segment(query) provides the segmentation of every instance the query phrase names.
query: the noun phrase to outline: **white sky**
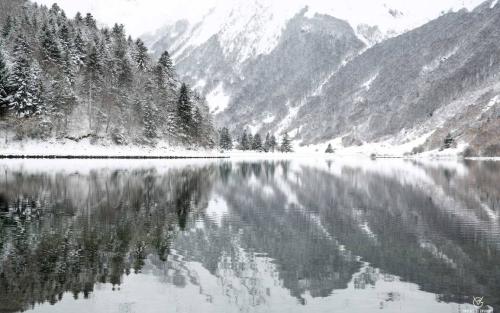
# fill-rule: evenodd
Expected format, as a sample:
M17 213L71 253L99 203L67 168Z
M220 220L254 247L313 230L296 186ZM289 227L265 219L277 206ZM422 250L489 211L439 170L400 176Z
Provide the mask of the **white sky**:
M183 18L198 19L207 13L211 8L227 6L234 7L240 7L239 2L247 3L253 1L260 1L265 4L283 9L308 5L317 11L331 14L336 17L347 20L353 24L364 23L382 26L386 21L391 23L398 22L387 16L387 8L394 8L403 11L406 15L404 23L413 24L420 24L428 19L436 18L442 10L447 10L451 8L464 7L471 9L484 0L35 0L36 2L50 6L55 1L65 10L68 16L72 16L78 11L83 13L90 12L96 17L99 22L110 26L116 22L125 24L127 31L136 37L148 32L152 32L169 22L175 21Z
M56 1L64 10L70 18L79 11L82 13L91 12L97 19L101 23L112 25L116 22L125 24L126 30L134 36L138 36L150 31L154 31L170 21L188 17L193 18L198 18L205 14L209 9L215 7L219 0L113 0L35 0L36 2L50 6Z

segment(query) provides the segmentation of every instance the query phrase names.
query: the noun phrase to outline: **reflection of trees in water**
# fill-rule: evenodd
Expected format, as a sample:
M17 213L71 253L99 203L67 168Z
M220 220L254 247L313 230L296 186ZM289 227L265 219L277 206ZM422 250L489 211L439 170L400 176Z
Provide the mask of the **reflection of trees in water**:
M500 196L494 187L499 185L498 167L494 165L474 163L468 165L469 174L464 176L451 169L421 167L417 164L408 164L410 170L421 170L429 180L408 176L408 172L387 174L350 167L343 167L341 176L332 175L328 171L305 167L294 168L290 162L244 163L233 165L234 174L223 180L216 189L229 205L232 215L220 227L206 228L203 233L204 239L190 237L186 245L198 244L189 251L198 251L204 247L208 250L197 256L216 275L225 275L216 271L222 255L231 255L231 259L239 259L230 252L235 249L234 238L238 238L238 244L246 251L261 253L274 260L281 284L300 300L306 291L314 297L329 296L334 289L344 289L362 264L338 247L339 242L355 255L360 256L372 266L354 278L355 287L374 285L378 279L389 280L395 278L388 273L398 275L404 280L418 284L425 291L436 293L442 301L468 302L473 294L485 295L490 304L498 305L497 291L500 286L499 229L491 228L492 223L481 208L485 204L497 212ZM244 279L244 274L236 270L230 273ZM373 267L381 269L382 273L370 273ZM466 212L472 216L456 215L455 211Z
M141 271L146 257L150 254L155 254L165 261L176 234L185 227L187 217L192 211L201 209L213 181L214 167L196 169L172 170L162 176L154 171L112 172L105 171L93 172L88 176L74 175L23 175L19 173L9 173L6 180L1 183L2 197L7 205L0 219L0 228L3 258L0 268L0 301L3 311L18 311L36 303L47 301L54 304L67 291L71 291L75 298L88 297L96 282L120 284L122 275Z
M314 297L327 297L336 289L344 289L352 279L355 289L375 285L377 281L395 279L390 273L419 285L423 290L439 294L442 301L463 301L475 294L484 295L490 305L498 305L499 299L495 293L500 287L500 268L498 232L483 206L498 214L500 196L497 188L500 178L498 165L489 163L467 163L468 175L462 175L454 169L430 168L408 163L408 169L421 171L428 179L406 177L406 173L389 174L344 165L339 176L331 173L336 164L331 162L322 170L286 162L225 163L214 166L179 169L160 174L153 170L119 171L96 171L86 175L9 173L6 180L0 178L1 196L0 256L4 256L0 268L0 301L7 311L14 311L42 301L56 302L65 291L72 291L74 295L87 297L97 281L119 285L124 273L138 272L150 264L162 279L181 288L189 283L200 286L200 293L211 299L188 262L197 261L218 279L225 295L243 305L260 305L272 296L274 286L288 289L303 304L306 292ZM231 214L217 223L204 213L211 189L226 202ZM203 221L203 227L194 227L193 212ZM395 299L396 295L387 295L388 302ZM269 276L275 286L267 285ZM370 262L370 267L364 267L363 261Z
M469 175L464 176L439 168L430 169L422 168L431 180L430 185L420 182L418 178L391 176L344 166L341 177L335 177L321 171L303 171L301 179L310 182L294 188L301 203L310 203L309 209L320 213L324 225L330 233L355 254L386 272L400 276L405 280L416 283L424 290L439 294L442 301L468 302L473 294L483 294L490 304L500 305L498 294L500 287L500 235L497 222L486 217L482 208L485 203L498 214L500 193L491 187L500 185L499 164L473 163L468 167ZM369 225L369 234L362 225Z

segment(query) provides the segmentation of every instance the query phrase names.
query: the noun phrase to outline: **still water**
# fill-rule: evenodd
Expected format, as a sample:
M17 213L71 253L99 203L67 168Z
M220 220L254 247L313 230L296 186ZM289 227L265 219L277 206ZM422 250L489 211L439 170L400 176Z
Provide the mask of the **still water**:
M423 312L477 312L472 297L483 297L483 312L500 311L500 162L414 162L399 160L378 160L240 161L12 161L0 161L0 312L108 312L112 313L203 312Z

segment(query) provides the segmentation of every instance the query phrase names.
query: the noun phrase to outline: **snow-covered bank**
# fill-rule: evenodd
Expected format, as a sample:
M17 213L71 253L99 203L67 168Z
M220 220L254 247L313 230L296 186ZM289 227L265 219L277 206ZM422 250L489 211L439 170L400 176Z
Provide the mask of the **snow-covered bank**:
M271 153L235 150L229 151L222 151L218 149L191 148L172 146L166 143L161 143L154 147L150 146L121 146L109 144L92 144L87 139L79 142L69 141L46 141L32 141L0 143L0 157L5 158L86 158L135 159L148 158L152 159L159 158L229 158L237 160L264 160L297 159L321 159L344 158L393 158L416 159L450 159L454 160L463 159L462 152L466 146L460 145L456 148L441 151L435 150L417 154L408 153L413 145L395 146L376 144L366 144L344 148L337 144L333 145L336 153L330 154L325 153L327 144L302 147L295 145L293 153L283 153L279 152ZM500 157L490 157L488 158L469 158L477 160L500 160Z
M65 157L72 158L76 157L87 158L218 158L227 157L227 155L216 150L206 149L201 148L191 149L183 147L171 146L166 143L161 143L154 147L150 146L127 145L127 146L96 144L91 144L87 138L79 142L69 141L46 142L40 141L13 142L6 144L0 143L0 156L19 157L52 157L56 158Z

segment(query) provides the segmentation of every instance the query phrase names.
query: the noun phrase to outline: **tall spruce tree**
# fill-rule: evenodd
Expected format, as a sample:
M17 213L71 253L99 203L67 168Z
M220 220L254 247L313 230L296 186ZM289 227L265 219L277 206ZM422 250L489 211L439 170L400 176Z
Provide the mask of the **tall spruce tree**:
M0 117L4 115L7 111L8 109L8 99L9 89L8 90L9 73L8 68L4 59L4 55L2 49L1 42L0 44Z
M177 125L178 129L183 141L188 142L192 133L193 123L192 110L192 106L189 89L186 84L182 83L180 91L177 106L177 119L178 123Z
M138 69L141 71L146 71L147 69L148 61L149 59L148 50L144 43L141 39L137 39L135 44L136 46L135 60L137 64Z
M257 133L254 137L253 139L252 150L259 151L263 151L262 139L261 138L260 134Z
M266 152L270 152L271 148L271 136L269 132L266 135L265 142L264 140L263 150Z
M293 150L290 138L289 139L288 133L285 133L283 136L281 146L281 152L288 153L293 152Z
M157 65L155 66L154 71L155 79L159 88L164 88L168 85L172 86L174 77L174 72L173 65L169 54L166 50L161 56L159 60Z
M245 150L249 150L249 146L250 146L248 135L246 130L245 129L241 137L240 144L240 150L247 151Z
M219 131L219 145L221 149L226 150L232 150L233 146L232 139L228 128L226 126Z
M55 37L52 29L45 23L42 27L41 44L43 57L43 61L57 65L59 65L62 58L60 49L57 41Z
M39 90L35 90L38 86L32 81L41 78L36 76L38 73L32 69L31 62L31 51L24 37L19 35L16 39L15 45L13 53L14 59L14 63L12 73L9 78L9 85L12 86L12 95L10 105L16 114L21 117L30 116L37 112L39 103Z

